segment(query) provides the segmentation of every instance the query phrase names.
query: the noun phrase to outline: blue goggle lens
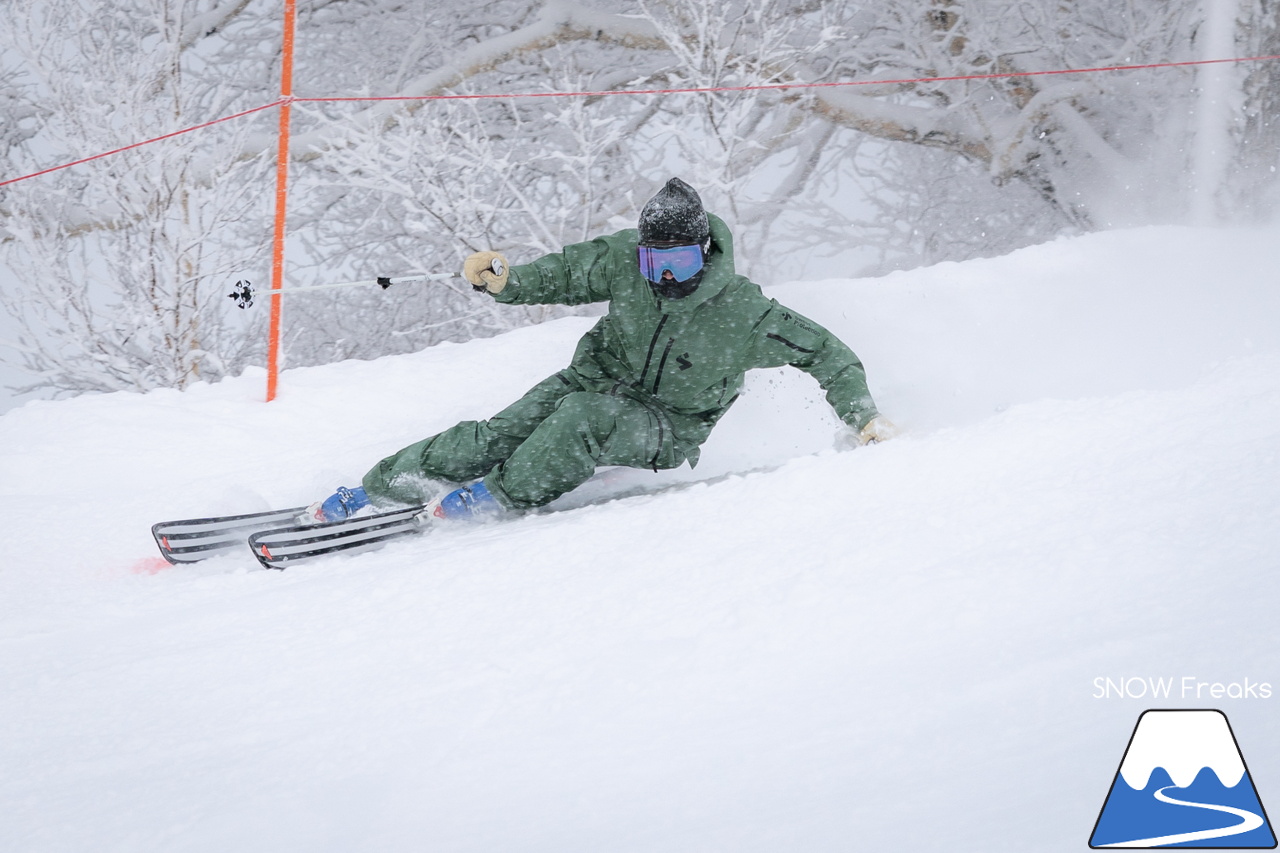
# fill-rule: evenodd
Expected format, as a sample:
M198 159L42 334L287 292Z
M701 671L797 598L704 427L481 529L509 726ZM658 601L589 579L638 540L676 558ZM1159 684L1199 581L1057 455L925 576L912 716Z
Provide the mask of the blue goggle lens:
M691 278L703 268L704 260L701 246L695 244L668 248L655 248L644 246L638 246L639 265L643 276L649 281L658 282L662 280L662 272L669 270L677 282L684 282Z

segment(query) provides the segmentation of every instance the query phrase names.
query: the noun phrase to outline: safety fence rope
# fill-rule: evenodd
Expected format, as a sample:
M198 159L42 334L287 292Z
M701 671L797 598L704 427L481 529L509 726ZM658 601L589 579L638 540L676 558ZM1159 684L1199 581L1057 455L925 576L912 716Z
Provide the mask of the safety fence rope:
M711 93L826 89L972 81L1115 72L1260 62L1280 59L1280 54L1259 56L1187 61L1101 66L1086 68L868 80L816 82L772 83L732 86L584 91L563 91L504 93L471 93L377 96L281 97L269 103L97 154L17 177L0 180L0 187L35 178L275 108L297 103L415 102L460 100L537 99L698 94Z

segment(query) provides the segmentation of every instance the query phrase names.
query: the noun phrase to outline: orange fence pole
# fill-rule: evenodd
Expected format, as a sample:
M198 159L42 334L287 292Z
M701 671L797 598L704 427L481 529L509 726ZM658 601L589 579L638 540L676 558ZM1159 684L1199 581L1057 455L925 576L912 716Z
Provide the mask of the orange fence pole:
M296 11L296 0L285 0L281 81L281 100L279 118L274 231L267 368L267 382L266 401L270 402L276 398L280 360L281 292L283 288L287 201L294 34Z

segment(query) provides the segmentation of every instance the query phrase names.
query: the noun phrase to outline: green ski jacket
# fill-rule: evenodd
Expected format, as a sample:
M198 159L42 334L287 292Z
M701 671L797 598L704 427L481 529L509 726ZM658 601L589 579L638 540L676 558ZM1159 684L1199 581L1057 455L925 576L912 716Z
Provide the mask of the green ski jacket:
M507 286L493 298L508 304L581 304L608 301L609 311L579 342L570 367L588 390L625 394L664 414L672 427L677 448L692 465L713 426L740 394L746 370L792 365L815 377L840 420L859 430L877 414L859 358L828 330L764 295L756 284L735 273L732 236L725 222L709 214L712 243L701 282L693 293L680 299L661 299L641 274L636 251L639 233L633 228L567 247L525 265L512 266Z

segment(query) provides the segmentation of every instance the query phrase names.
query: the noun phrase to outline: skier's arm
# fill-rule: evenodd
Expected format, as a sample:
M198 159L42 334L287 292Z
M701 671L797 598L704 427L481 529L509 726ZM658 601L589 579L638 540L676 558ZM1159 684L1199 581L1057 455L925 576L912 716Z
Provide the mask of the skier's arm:
M794 366L813 376L826 393L826 398L840 419L858 432L879 415L868 389L865 370L861 362L851 349L825 328L771 300L772 306L755 328L754 353L754 367Z
M612 282L620 272L620 258L630 257L634 263L634 240L628 249L625 240L618 239L618 234L567 246L560 252L546 255L530 263L512 267L505 287L493 297L498 301L509 304L555 304L576 305L609 300Z

